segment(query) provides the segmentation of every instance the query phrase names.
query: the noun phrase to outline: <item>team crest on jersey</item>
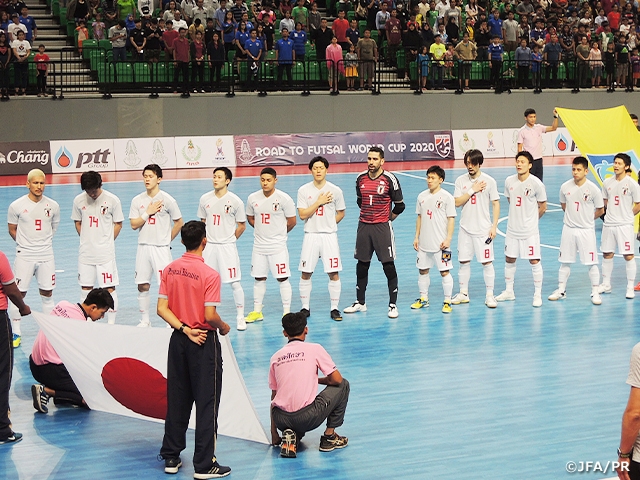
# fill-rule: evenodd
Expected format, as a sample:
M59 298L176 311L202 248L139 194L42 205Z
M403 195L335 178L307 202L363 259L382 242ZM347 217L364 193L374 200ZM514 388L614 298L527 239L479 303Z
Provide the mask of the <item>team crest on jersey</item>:
M227 213L227 215L231 213L231 206L227 204L226 206L225 204L224 211L226 215Z
M278 211L280 210L280 206L278 202L275 202L272 206L273 211Z
M442 158L446 158L450 154L451 150L451 140L450 135L446 134L442 135L434 135L435 147L436 151Z
M377 192L380 196L381 195L384 193L385 187L385 183L382 181L381 181L378 186L377 188Z
M44 210L44 214L46 217L50 217L51 215L51 208L47 207L45 207Z
M583 201L587 203L591 202L592 200L592 198L590 192L584 192L583 197Z
M440 209L442 207L443 203L441 200L438 200L435 205L437 209Z
M100 208L101 215L106 215L108 211L108 206L104 205Z
M528 188L527 187L524 191L524 196L528 197L531 196L532 193L532 189Z
M629 191L628 187L624 186L622 189L622 195L628 195Z

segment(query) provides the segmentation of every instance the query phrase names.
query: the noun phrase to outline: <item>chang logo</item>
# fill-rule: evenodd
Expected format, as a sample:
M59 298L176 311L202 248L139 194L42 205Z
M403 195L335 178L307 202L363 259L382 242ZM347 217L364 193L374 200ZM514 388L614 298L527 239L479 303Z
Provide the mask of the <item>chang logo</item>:
M54 161L57 166L64 169L68 169L72 168L73 164L73 156L65 146L61 146L54 158Z

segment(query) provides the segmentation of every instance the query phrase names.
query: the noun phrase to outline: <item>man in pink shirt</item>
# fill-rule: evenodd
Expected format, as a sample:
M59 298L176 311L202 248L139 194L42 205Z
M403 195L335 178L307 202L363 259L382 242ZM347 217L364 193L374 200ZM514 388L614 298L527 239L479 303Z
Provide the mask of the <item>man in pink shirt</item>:
M327 426L324 433L321 437L319 451L326 452L346 447L349 439L336 434L335 429L343 424L350 388L348 381L343 378L326 350L319 344L305 342L308 331L306 315L300 312L286 314L282 320L284 336L288 339L288 343L271 357L269 375L269 386L272 391L271 412L271 426L272 444L281 446L281 457L296 457L297 443L305 433L315 429L327 419ZM318 384L326 385L325 389L318 394ZM318 377L318 370L322 371L325 377ZM282 438L278 435L278 430L282 430Z
M176 474L182 463L179 455L186 446L186 432L194 401L196 409L195 449L193 459L195 479L221 478L230 474L231 468L218 464L215 454L218 409L222 387L222 359L220 343L217 334L226 335L231 328L222 320L216 310L216 306L220 304L220 275L205 263L202 254L207 242L205 224L200 221L189 221L181 228L181 239L187 252L180 258L172 262L163 270L156 313L174 329L170 339L167 364L167 410L164 436L160 455L165 461L165 473Z
M551 127L535 123L537 118L535 110L531 108L525 110L524 115L526 122L524 126L518 131L517 142L518 152L526 151L532 154L534 161L529 173L543 181L543 151L542 136L544 133L556 131L558 127L558 115L555 108L553 112L554 119Z
M49 412L47 405L49 398L53 397L55 405L68 404L89 408L59 356L41 329L37 335L29 360L30 367L33 377L40 383L32 385L33 406L38 411L45 414ZM61 301L51 310L50 315L86 321L87 320L96 321L102 318L106 311L114 308L114 301L107 288L98 288L90 291L83 302L75 304L65 301Z

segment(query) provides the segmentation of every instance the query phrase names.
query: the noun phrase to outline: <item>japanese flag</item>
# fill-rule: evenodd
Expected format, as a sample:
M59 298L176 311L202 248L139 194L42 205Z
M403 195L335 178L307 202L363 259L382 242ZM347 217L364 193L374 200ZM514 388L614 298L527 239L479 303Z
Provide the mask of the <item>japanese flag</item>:
M173 330L165 328L140 328L122 325L112 325L74 320L33 311L33 316L62 360L90 409L154 421L164 421L167 407L166 389L167 355L170 337ZM260 422L245 385L229 340L227 336L220 336L223 362L223 385L218 418L218 434L268 444L269 438ZM195 428L195 413L192 412L189 427Z

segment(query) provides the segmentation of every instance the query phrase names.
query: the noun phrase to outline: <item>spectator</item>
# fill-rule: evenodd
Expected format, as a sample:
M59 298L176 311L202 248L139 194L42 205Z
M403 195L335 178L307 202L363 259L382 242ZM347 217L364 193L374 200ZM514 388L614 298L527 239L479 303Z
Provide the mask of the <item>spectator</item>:
M20 23L27 27L27 31L25 39L31 43L33 43L37 38L38 29L34 18L28 14L28 9L26 6L21 9Z
M17 30L17 39L12 42L11 46L14 59L15 91L16 95L20 95L25 96L28 82L28 60L31 50L31 45L25 38L25 33L21 30Z
M548 87L552 87L553 88L558 87L557 78L558 69L563 49L558 40L557 34L552 34L549 43L546 44L543 51L544 63L546 68L545 71L545 81Z
M531 48L535 43L542 48L544 47L545 41L547 35L547 31L544 27L544 21L540 18L535 19L535 27L530 33Z
M200 20L201 24L205 26L207 19L210 15L209 9L205 8L203 0L196 0L196 5L191 7L191 11L187 14L195 23L195 20Z
M214 21L214 27L219 35L219 40L222 41L223 35L223 24L225 21L227 10L226 6L227 4L227 0L220 0L220 6L215 12L213 17Z
M91 16L89 4L86 0L73 0L68 4L67 11L67 20L71 20L75 21L76 25L79 25L80 20L88 21Z
M294 44L295 57L296 61L303 62L305 61L306 47L307 35L303 28L303 24L299 22L296 25L296 30L292 32L290 37Z
M158 18L152 18L150 24L145 30L144 34L146 38L145 51L145 61L152 63L156 63L160 61L161 45L162 33L158 27Z
M333 21L332 26L333 33L337 37L338 43L341 47L344 52L348 50L349 43L347 39L346 33L349 28L349 23L345 16L346 14L344 10L340 10L338 13L338 18Z
M504 49L500 42L500 38L495 34L492 39L492 43L489 47L489 64L491 71L491 78L490 76L491 87L494 88L496 92L501 93L502 89L502 68Z
M142 29L142 23L140 18L135 19L135 27L130 33L129 39L131 44L133 48L134 55L133 59L137 62L140 62L144 60L144 50L146 43L146 38L145 33Z
M325 57L327 62L327 67L329 71L329 76L328 80L331 93L338 94L338 83L340 74L344 75L345 72L343 58L342 49L337 42L337 37L333 36L330 45L326 47Z
M249 22L248 14L245 12L242 17L241 22L245 22L248 31L249 31L255 28L254 24L250 21Z
M172 49L173 53L173 59L175 63L174 70L174 94L178 94L178 82L180 74L182 74L182 92L181 97L186 98L190 97L189 88L189 73L190 51L190 45L188 40L186 37L187 29L182 26L179 30L179 37L174 40Z
M416 29L415 23L409 22L408 26L408 30L404 33L402 41L402 45L405 51L405 63L408 65L415 61L419 52L422 41L420 34Z
M226 52L235 51L235 41L237 24L236 24L233 16L233 12L227 10L224 20L222 24L223 36L224 47Z
M485 61L488 57L488 48L490 44L491 34L487 22L483 21L475 31L474 34L474 39L477 47L478 55L477 59L480 61Z
M292 17L295 23L301 23L304 29L308 31L309 25L309 13L307 9L304 5L305 5L305 0L297 0L297 6L293 8L292 13Z
M445 26L445 29L447 37L447 43L453 44L458 43L460 35L460 31L458 23L457 17L453 17L448 20Z
M245 43L244 49L247 53L248 71L248 83L247 87L249 91L255 91L256 87L256 83L260 69L260 63L264 50L264 44L257 37L257 32L255 29L250 32L250 38Z
M382 41L387 38L386 35L385 28L386 22L390 19L391 15L387 10L387 3L383 2L380 6L380 10L377 12L376 17L375 25L378 31L378 38L382 46Z
M327 26L327 18L322 18L320 27L315 34L315 38L311 38L314 42L318 61L325 60L326 58L326 49L332 41L333 33L332 29Z
M541 93L541 81L542 56L539 45L534 44L532 53L531 54L531 70L533 82L534 89L534 93Z
M212 91L218 91L221 79L221 71L222 67L226 61L226 55L224 46L217 31L213 35L212 41L207 46L207 51L209 62L211 69L210 76Z
M50 58L45 52L45 46L41 43L38 48L38 53L34 57L34 63L36 64L37 78L37 97L47 97L47 83L48 69Z
M459 63L458 76L460 84L459 85L460 90L464 89L469 90L469 82L471 71L472 63L477 57L477 48L475 44L469 40L469 32L464 32L462 41L458 43L455 48L455 53Z
M9 15L6 10L1 10L0 13L0 30L6 34L7 32L8 34L8 27L11 23L11 19Z
M282 90L282 82L283 72L286 72L289 90L293 89L292 67L296 59L293 40L289 39L289 32L286 28L282 30L282 38L276 42L275 47L277 66L277 86L278 90Z
M181 12L180 9L177 4L174 0L172 0L168 3L167 7L164 12L163 17L165 21L165 22L169 20L174 21L176 12Z
M239 23L241 21L243 13L247 12L247 7L243 4L243 0L235 0L235 1L234 5L228 10L232 12L235 23Z
M446 51L446 47L442 42L440 34L436 34L434 38L435 43L431 45L429 53L433 62L434 75L433 73L434 81L434 88L437 90L444 90L443 81L444 56Z
M126 61L126 50L127 32L124 20L119 20L117 24L113 26L109 29L109 39L112 45L113 59L114 62L122 61Z
M179 32L180 28L183 28L188 31L188 27L187 22L183 19L181 17L181 13L180 11L176 11L175 13L174 11L173 29Z
M318 7L316 2L311 3L311 10L309 13L309 36L312 38L314 34L320 27L322 18L320 13L318 11ZM375 1L377 0L372 0Z
M392 10L390 18L387 21L385 25L385 30L387 42L387 52L386 59L387 65L395 67L397 66L397 62L396 53L400 47L402 42L402 28L400 20L397 17L397 10Z
M288 31L293 31L295 28L295 23L291 17L291 12L287 10L286 12L285 10L284 18L280 21L279 30L282 35L282 32L285 27Z
M518 22L515 21L513 12L509 12L507 19L503 23L503 29L504 47L506 52L516 51L517 46Z
M631 56L630 60L632 72L632 84L631 82L632 87L640 87L640 57L639 52L637 47L633 47ZM2 61L0 56L0 62ZM0 70L0 76L2 73Z
M520 42L520 46L516 49L514 58L518 74L517 84L520 89L526 89L528 86L528 82L531 60L531 50L528 45L527 39L523 37Z
M530 1L531 0L524 0L518 4L516 8L516 13L521 16L524 15L530 15L534 12L534 8Z
M583 35L580 40L580 44L576 48L576 54L578 61L577 70L578 68L578 88L587 88L587 84L589 76L589 69L590 71L589 61L590 49L586 35Z
M174 42L179 36L179 32L173 29L173 20L167 20L166 25L166 31L162 35L162 40L164 44L165 48L166 61L173 61L173 46Z
M367 27L371 29L377 29L377 15L381 8L381 0L367 0Z
M477 20L479 13L485 9L478 5L477 0L469 0L465 8L466 18L471 20L474 24ZM423 2L426 0L422 0ZM421 12L422 14L422 9Z
M445 56L444 61L445 59L445 80L453 79L453 72L455 53L454 46L449 42L446 46Z
M618 87L627 86L627 81L629 66L629 49L626 35L620 33L618 42L615 45L616 76Z
M428 49L426 45L423 45L419 54L417 58L417 62L418 70L420 73L420 81L421 91L425 91L428 77L430 60L428 53Z
M9 87L9 75L10 71L9 67L12 57L12 50L7 41L7 37L5 32L0 32L0 98L3 102L9 100L9 95L8 91Z
M12 23L8 25L7 30L9 37L10 44L14 41L18 40L18 31L22 31L25 35L26 40L27 28L25 25L20 22L19 15L15 12L12 16Z
M499 13L498 9L494 9L492 13L492 17L488 21L487 23L491 33L492 37L496 36L500 39L502 39L503 31L503 21L499 17Z
M85 24L85 20L79 20L79 21L75 30L77 33L77 40L78 52L82 55L82 46L83 42L89 38L89 34Z
M236 57L241 60L246 60L247 56L244 45L249 38L250 34L246 27L246 23L241 21L235 35Z
M562 59L565 64L570 60L575 57L575 45L574 41L573 36L568 25L564 25L562 29L559 39L562 50Z
M203 33L197 30L194 41L191 44L190 49L191 59L193 59L192 66L192 82L195 86L193 90L194 94L198 92L205 93L203 86L204 76L204 70L206 55L206 46L203 42ZM196 85L196 75L198 79L198 81Z
M598 41L594 41L588 57L589 65L591 72L592 81L591 86L599 89L602 73L602 53L599 49ZM607 46L607 51L611 53L611 57L614 61L610 64L612 69L611 74L612 78L615 74L615 53L613 44L608 44L612 47Z
M422 45L426 46L428 51L430 47L434 42L434 33L431 27L427 21L422 26L420 33L421 37Z
M280 13L281 17L284 17L287 11L291 12L292 8L291 3L290 5L289 0L280 0L278 8Z
M356 46L356 53L360 61L359 78L360 76L360 85L359 90L363 90L365 78L367 82L367 89L371 90L374 76L375 64L378 57L378 51L376 43L371 37L371 30L367 28L364 32L364 37L359 40Z
M349 48L349 52L345 55L344 59L345 69L345 76L347 80L347 91L355 91L355 81L358 76L358 56L355 50L354 44L350 44Z
M102 20L102 15L98 12L95 17L95 20L91 23L92 31L92 35L94 40L100 41L105 39L105 24Z
M195 41L195 36L197 32L199 32L203 35L203 39L204 37L205 28L202 24L200 18L198 18L189 26L188 31L188 38L191 42Z
M107 30L113 26L117 24L118 19L117 0L101 0L100 4L100 8L104 19L105 25Z
M612 42L607 45L607 49L604 53L604 69L606 74L607 86L608 86L607 91L609 92L613 92L615 88L616 58L615 46Z
M612 30L618 30L620 24L621 14L619 10L619 6L616 2L612 7L612 11L607 14L607 18L610 26Z
M450 3L446 0L440 0L440 2L435 6L435 10L437 13L437 17L440 21L440 19L444 20L446 13L450 8Z
M608 19L605 13L604 9L600 9L599 11L598 9L598 15L594 20L594 24L599 28L601 27L603 22L608 22Z
M196 6L196 0L183 0L180 4L182 17L187 23L189 25L193 23L192 11Z
M118 10L118 19L126 19L130 14L135 18L137 10L137 5L135 0L117 0Z
M407 29L407 24L410 19L410 12L404 8L404 4L399 1L396 4L396 13L397 17L400 22L403 31Z
M213 33L217 31L214 26L214 19L212 18L207 18L206 21L206 26L204 32L204 39L205 45L207 45L211 42L213 37Z

